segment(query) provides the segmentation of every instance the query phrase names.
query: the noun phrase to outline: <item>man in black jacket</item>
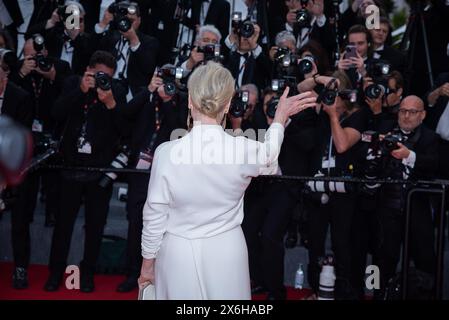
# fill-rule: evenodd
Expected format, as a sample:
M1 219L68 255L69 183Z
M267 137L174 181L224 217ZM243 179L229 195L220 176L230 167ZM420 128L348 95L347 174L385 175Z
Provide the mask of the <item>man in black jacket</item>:
M17 37L18 33L17 28L23 24L24 20L17 0L0 0L0 6L2 10L2 14L0 16L0 25L5 25L5 29L9 31L13 39L14 43L14 47L17 48L17 41L18 41Z
M56 124L51 115L55 97L59 96L64 78L71 73L68 63L57 59L51 59L51 70L43 71L37 66L35 58L37 53L33 45L33 39L29 39L25 42L24 49L25 60L21 61L19 65L19 71L11 74L11 79L23 89L27 91L32 98L33 106L31 110L33 118L32 130L36 156L48 150L43 146L51 139L57 139ZM30 254L30 242L29 225L34 214L41 177L43 188L46 193L46 226L52 226L56 217L59 213L59 174L55 172L45 172L40 171L30 173L18 188L17 200L12 208L12 239L14 258L16 266L13 277L13 288L22 289L28 286L26 270L28 266ZM48 59L46 50L43 55Z
M94 51L94 40L90 34L84 32L84 22L85 12L82 5L74 1L70 1L66 4L78 7L80 13L79 18L79 28L68 29L66 25L66 21L62 21L62 17L58 14L57 9L54 10L50 18L34 25L30 27L27 33L32 34L40 33L44 36L46 47L50 56L55 57L68 62L74 73L82 76L89 62L90 57Z
M238 88L247 83L253 83L259 88L263 88L267 86L270 78L271 70L271 63L269 57L263 52L261 47L258 43L258 39L260 34L260 28L257 24L253 26L255 30L254 35L249 38L245 38L236 34L234 29L226 40L228 48L232 48L227 60L224 64L227 69L229 69L236 81L236 87Z
M120 83L116 83L111 80L116 68L116 61L110 53L102 51L98 51L93 54L88 67L83 77L75 76L68 78L64 84L62 92L53 109L53 115L57 121L64 121L65 125L62 133L61 150L64 163L69 166L98 167L108 167L117 155L121 136L126 133L127 128L120 114L120 105L126 104L126 94ZM92 292L94 288L94 273L100 249L102 235L109 207L109 201L112 194L112 184L100 186L99 181L103 175L99 172L75 171L62 171L61 186L61 207L63 211L57 219L53 235L49 266L50 270L50 275L45 285L45 291L54 291L59 288L66 265L74 225L83 197L85 210L85 237L84 256L81 265L81 292Z
M148 170L151 166L152 158L157 147L162 143L170 140L170 135L174 129L186 126L186 119L180 116L186 113L180 112L187 109L187 100L184 94L178 93L173 96L166 93L162 79L154 75L147 89L137 94L123 110L124 115L134 124L130 144L131 149L129 165L137 169ZM137 287L137 280L140 274L140 268L142 263L141 248L142 226L143 228L142 211L147 195L149 176L145 174L128 174L128 187L127 216L129 224L127 242L127 278L117 288L117 292L128 292Z
M426 115L423 101L415 96L408 96L401 103L398 113L398 123L393 132L402 137L403 141L397 144L395 149L388 154L384 154L384 160L377 162L382 164L381 174L380 178L405 179L430 179L434 177L438 169L438 150L439 138L437 134L425 127L422 123ZM404 230L404 209L406 205L406 190L402 184L385 184L379 190L379 204L376 215L378 224L376 245L374 249L374 264L379 267L381 289L375 291L375 298L382 298L387 283L394 275L399 261L402 238ZM412 198L411 204L411 227L410 231L411 237L410 242L411 254L416 268L431 275L434 273L436 263L434 245L434 226L430 209L429 198L424 195L417 195Z
M99 39L99 48L107 51L111 53L116 57L117 63L117 68L113 78L122 80L127 85L130 90L127 97L128 101L141 90L145 90L148 80L152 75L156 66L156 60L159 44L156 38L144 34L139 31L141 20L138 4L133 2L123 1L120 5L136 8L134 13L128 12L127 17L132 23L131 28L125 32L117 30L111 27L111 23L114 19L114 15L108 10L106 10L103 19L96 25L95 30Z

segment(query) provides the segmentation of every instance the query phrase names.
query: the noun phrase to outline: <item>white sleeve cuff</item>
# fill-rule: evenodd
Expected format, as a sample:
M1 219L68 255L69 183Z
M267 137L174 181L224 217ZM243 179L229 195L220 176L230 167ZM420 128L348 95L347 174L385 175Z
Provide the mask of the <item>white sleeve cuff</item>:
M231 43L230 38L230 36L228 35L225 40L225 45L231 50L233 49L234 45L235 44Z
M136 52L139 48L141 44L141 42L139 42L136 46L130 47L130 49L132 52Z
M410 150L410 153L408 157L403 159L402 158L402 163L406 166L411 168L415 168L414 167L416 160L416 154L415 152Z
M96 23L94 28L96 33L98 34L102 34L107 28L106 26L106 28L102 28L99 24L100 23Z
M323 13L321 16L317 17L316 22L318 26L319 27L323 27L325 25L326 21L326 17Z

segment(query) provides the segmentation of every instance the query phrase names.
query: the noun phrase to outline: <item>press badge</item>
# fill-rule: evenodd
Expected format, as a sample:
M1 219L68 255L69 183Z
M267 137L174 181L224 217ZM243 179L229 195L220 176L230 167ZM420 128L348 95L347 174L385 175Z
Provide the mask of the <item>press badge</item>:
M33 121L32 128L32 132L39 132L39 133L43 132L43 126L41 122L42 121L40 121L36 119L34 120Z
M336 163L335 162L335 156L328 158L323 158L322 164L322 168L324 169L329 168L335 168Z
M139 159L139 160L136 166L136 169L139 169L148 170L151 166L153 158L150 154L144 152L140 152Z
M78 153L89 154L93 153L92 152L91 144L82 137L80 137L78 141Z

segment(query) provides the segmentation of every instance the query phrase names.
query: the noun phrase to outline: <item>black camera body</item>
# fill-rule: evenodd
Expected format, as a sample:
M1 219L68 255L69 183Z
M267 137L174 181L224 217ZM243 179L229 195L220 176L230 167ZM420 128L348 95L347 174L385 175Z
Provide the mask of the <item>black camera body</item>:
M308 0L301 0L301 6L302 8L296 12L296 22L299 28L310 27L312 18L307 8L308 2Z
M221 46L218 44L208 44L206 45L197 47L197 52L205 54L204 55L204 61L211 61L211 60L215 61L219 61L221 58L221 50L220 52Z
M332 79L322 90L319 94L316 101L318 104L322 103L329 106L334 104L335 100L338 95L338 89L336 79Z
M277 94L268 102L266 114L269 118L274 119L276 111L279 100L287 86L290 88L289 92L289 96L293 96L297 93L296 82L295 77L290 77L286 76L286 77L279 79L273 79L271 85L271 90Z
M45 48L45 41L43 36L39 34L35 34L32 38L33 38L33 45L34 49L37 53L36 54L33 58L36 62L36 64L42 71L46 72L50 71L53 65L53 64L49 58L44 56L43 51Z
M310 55L306 55L299 61L298 66L299 72L304 75L309 73L313 71L313 64L315 60L313 56Z
M177 90L176 81L182 79L183 74L183 70L182 68L172 67L163 67L161 68L157 68L157 76L161 78L162 78L164 85L164 90L167 95L171 96L175 95Z
M244 20L242 20L242 13L240 12L234 12L232 15L232 22L231 24L234 31L239 37L248 38L252 37L254 34L255 30L253 22L248 18Z
M243 117L248 107L249 97L249 91L242 90L238 90L235 94L231 102L230 110L229 111L232 116L236 118L240 118Z
M127 1L122 2L114 2L108 7L108 11L113 15L114 19L112 23L112 26L121 32L126 32L130 30L132 26L132 21L126 16L129 14L137 14L137 9L136 5Z
M112 86L112 78L107 74L101 71L100 71L94 74L95 81L95 87L105 91L111 90Z
M387 96L390 92L388 82L388 78L391 69L391 65L387 62L383 60L374 60L367 64L367 75L373 79L373 83L366 87L364 91L366 97L373 99L378 99L382 95Z

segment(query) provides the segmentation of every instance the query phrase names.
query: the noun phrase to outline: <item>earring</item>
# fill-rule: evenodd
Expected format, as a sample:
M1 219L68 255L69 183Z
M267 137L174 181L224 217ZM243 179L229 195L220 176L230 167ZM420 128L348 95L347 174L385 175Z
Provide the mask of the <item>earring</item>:
M190 107L188 111L187 124L187 130L190 131L192 127L192 121L191 111Z
M226 119L227 113L224 113L224 115L222 121L221 120L221 125L223 128L224 130L226 127Z

